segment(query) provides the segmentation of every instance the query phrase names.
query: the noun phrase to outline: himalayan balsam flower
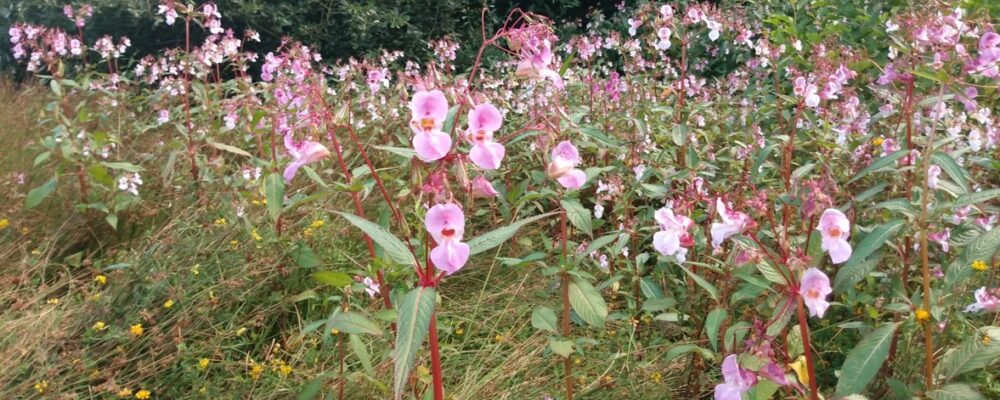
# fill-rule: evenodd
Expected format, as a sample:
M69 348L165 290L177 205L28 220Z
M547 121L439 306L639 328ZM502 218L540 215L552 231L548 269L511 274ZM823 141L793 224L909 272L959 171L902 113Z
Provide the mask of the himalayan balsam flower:
M479 174L472 182L472 193L473 197L486 198L490 198L495 197L498 193L493 186L486 178Z
M373 298L380 293L380 287L378 283L374 280L369 277L365 277L361 282L366 285L365 291L369 296Z
M491 170L498 169L505 154L505 147L501 144L493 141L493 133L501 128L503 116L495 106L485 103L477 106L469 112L468 119L469 126L466 135L467 139L472 145L469 155L471 160L478 166L484 169Z
M285 147L294 159L286 168L283 175L286 182L291 182L298 170L303 166L320 160L330 154L329 150L320 143L311 141L303 141L296 143L290 131L284 138Z
M737 234L742 233L749 223L749 218L746 214L733 210L729 210L721 198L717 198L716 209L722 220L721 223L716 222L711 225L712 244L713 248L719 248L726 239Z
M160 111L159 109L158 115L157 122L162 125L168 122L170 118L170 114L169 110L165 109L161 109Z
M943 252L948 253L949 249L950 229L945 229L944 231L938 232L928 233L928 239L937 243L941 246Z
M437 268L450 275L462 268L468 260L470 250L468 245L461 242L464 231L465 218L461 209L456 204L439 204L430 208L425 219L425 226L438 245L431 252L431 259Z
M981 311L992 312L996 312L1000 307L1000 299L984 286L975 291L974 295L975 295L976 302L968 306L965 311L968 312L977 312Z
M738 363L738 358L736 354L729 354L724 360L721 366L724 382L715 386L714 397L715 400L741 400L744 393L750 390L756 382L756 377L753 372L740 367Z
M688 232L693 225L693 221L688 217L680 215L675 215L671 209L665 207L658 210L655 214L655 219L660 225L661 230L653 235L653 245L655 249L665 256L672 256L676 254L679 260L683 260L688 251L682 247L687 247L693 245L693 240Z
M830 285L830 281L826 274L815 268L811 268L804 272L801 278L800 287L799 291L803 298L805 304L809 310L811 316L816 316L822 318L830 304L826 300L826 296L833 292Z
M431 91L422 91L415 93L410 103L410 108L412 115L410 125L415 135L412 142L418 157L425 162L436 161L446 156L452 145L451 136L441 131L448 112L449 105L443 93L439 89Z
M517 66L516 75L520 77L538 77L551 80L557 88L563 88L563 81L559 73L550 67L553 57L549 40L543 39L535 46L522 45L520 49L520 60Z
M927 175L927 184L928 188L937 190L939 186L939 177L941 173L941 168L936 165L932 165L928 168Z
M846 216L840 211L836 209L831 208L824 211L820 218L818 229L822 239L821 248L830 254L831 260L834 264L838 264L847 261L850 257L852 253L852 248L848 240L850 232L850 223Z
M582 170L575 168L581 161L580 155L576 147L570 141L562 141L551 151L551 161L547 168L547 173L550 177L555 179L564 187L568 189L576 189L582 186L586 180L586 175Z

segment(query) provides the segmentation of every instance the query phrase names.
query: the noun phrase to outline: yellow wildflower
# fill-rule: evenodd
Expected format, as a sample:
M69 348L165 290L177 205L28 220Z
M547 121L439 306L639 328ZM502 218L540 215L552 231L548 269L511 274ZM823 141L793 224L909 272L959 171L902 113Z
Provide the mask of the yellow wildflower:
M36 382L34 386L35 390L40 394L44 394L48 387L48 383L47 380L41 380L43 381Z
M197 264L190 269L191 272L194 276L198 276L200 273L200 264Z
M256 363L253 363L250 370L249 374L252 380L258 380L263 372L264 370L264 366Z
M215 226L216 225L219 226L223 226L227 224L227 222L225 218L219 218L214 221Z
M925 322L929 321L931 317L930 313L926 310L922 308L920 308L915 311L915 317L918 322Z
M136 392L135 397L136 399L143 400L149 399L151 395L151 392L143 389Z
M60 299L58 298L51 298L46 300L47 303L53 305L57 305L60 303Z
M658 372L654 372L651 376L651 380L655 383L660 383L662 378L662 375Z
M129 330L132 335L137 338L143 336L141 335L145 332L141 323L137 323L139 324L132 325Z
M169 299L165 301L163 305L164 308L169 309L174 305L174 301L171 299Z
M31 231L30 228L26 227L22 227L21 231L22 235L28 235L30 232Z
M455 333L457 335L463 335L464 331L463 328L459 327L460 328L456 328Z
M240 328L236 330L238 331L235 332L236 336L241 336L246 332L247 328L243 327Z
M971 264L971 268L976 271L984 271L988 268L987 267L986 263L982 260L976 260Z
M198 368L203 370L208 368L210 361L208 358L203 358L199 360L198 364Z
M283 363L279 368L279 372L282 376L286 377L290 375L293 371L293 367L287 364Z
M989 345L991 342L991 337L987 335L984 335L981 341L983 344L984 345Z
M318 220L313 221L310 226L313 229L318 229L324 226L325 222L322 220L316 219Z
M333 335L337 335L341 332L338 329L334 328L331 329L331 334Z
M123 398L127 398L132 396L133 392L128 388L124 388L117 392L118 397Z
M106 324L102 321L97 321L97 322L93 324L92 329L99 332L104 330L107 328Z
M238 248L239 242L236 240L231 240L230 243L231 248L235 250L236 249Z
M253 230L252 228L251 234L252 238L256 241L260 241L263 239L261 235L260 236L256 228L254 228Z
M94 281L101 285L105 285L107 282L107 276L103 275L104 274L100 274L96 276L95 275Z
M877 138L873 139L872 144L875 146L880 146L884 143L884 139L880 137L875 137Z
M313 229L311 228L307 228L303 231L303 235L306 237L312 237L313 235Z
M0 219L0 229L3 229L9 226L9 220L6 218L2 218L4 219Z

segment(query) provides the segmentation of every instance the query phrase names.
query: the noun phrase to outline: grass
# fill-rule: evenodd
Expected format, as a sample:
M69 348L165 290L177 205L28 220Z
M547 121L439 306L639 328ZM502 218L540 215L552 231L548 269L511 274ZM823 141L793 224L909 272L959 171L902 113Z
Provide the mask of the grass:
M0 327L0 398L111 399L124 390L147 390L160 399L205 398L294 399L309 383L318 379L327 398L335 398L339 381L339 340L322 329L308 331L311 322L323 320L344 300L375 313L380 304L363 293L345 293L319 284L310 275L320 269L355 271L365 268L366 254L357 232L331 213L288 215L283 238L277 237L263 205L252 206L239 218L232 207L237 197L249 194L146 182L141 205L122 217L118 231L110 229L99 216L72 212L69 184L35 210L23 211L24 193L47 178L31 171L31 151L2 152L0 176L12 190L5 191L1 217L11 222L0 231L0 258L7 267L0 271ZM540 399L546 395L561 398L562 370L559 358L544 352L548 337L531 326L530 316L535 303L559 308L555 281L542 275L540 265L505 267L492 257L478 257L441 287L442 306L439 313L446 392L453 399ZM574 329L593 338L574 359L579 399L642 399L685 398L690 357L664 359L673 344L668 323L644 322L641 346L629 318L621 314L603 330ZM346 342L346 399L391 398L392 357L389 337L362 339L374 361L373 372L368 374ZM7 148L29 148L38 131L33 122L42 104L40 89L1 83L0 102L20 106L0 108L0 143ZM412 387L422 397L430 381L428 357L421 352ZM319 266L301 267L291 251L302 244L316 250ZM516 243L493 254L522 254L529 249ZM303 231L316 218L326 222L309 236ZM17 172L27 172L27 184L11 186ZM699 383L702 395L711 389L711 375ZM328 207L345 204L345 199L327 198ZM611 306L624 309L624 295ZM142 335L131 332L141 324Z

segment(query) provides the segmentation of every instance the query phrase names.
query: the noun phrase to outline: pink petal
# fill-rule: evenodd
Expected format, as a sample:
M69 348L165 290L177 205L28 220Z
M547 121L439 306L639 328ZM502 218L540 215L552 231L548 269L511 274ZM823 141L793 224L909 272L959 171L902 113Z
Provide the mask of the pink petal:
M505 154L505 147L499 143L491 142L485 142L483 143L477 143L473 145L470 151L470 159L478 166L483 169L492 170L498 169Z
M495 197L498 193L490 182L481 175L479 175L473 180L472 185L472 193L474 197L481 197L488 198Z
M477 106L471 110L468 116L470 130L475 131L483 131L494 132L501 128L503 116L501 112L494 106L488 103L484 103Z
M433 90L429 91L422 91L415 93L410 103L410 108L414 119L430 118L439 123L444 121L447 117L448 110L449 106L446 98L440 90Z
M829 279L826 274L815 268L811 268L804 272L801 278L799 293L802 297L805 304L810 311L810 315L822 318L830 304L825 299L832 291Z
M448 275L450 275L462 268L466 263L468 259L470 251L469 246L464 243L452 241L446 241L431 250L431 259L434 263L436 268L443 271Z
M573 164L574 166L581 161L577 148L569 141L562 141L552 150L551 154L553 161L559 160L560 161L564 161Z
M680 237L675 232L665 231L659 231L653 235L653 245L655 249L665 256L673 256L680 248Z
M852 253L852 247L845 239L834 239L828 241L824 240L821 247L825 250L829 252L832 263L837 264L845 262L849 259Z
M418 156L422 161L429 162L443 158L448 152L452 145L452 140L449 135L439 131L433 131L429 132L419 132L414 135L413 142L413 146Z
M286 183L290 183L293 179L297 172L299 168L306 164L303 160L296 160L288 164L284 171L283 176L286 182Z
M576 189L582 186L586 181L586 174L584 171L577 169L573 169L557 179L557 180L564 188L571 189Z
M465 219L463 211L455 204L450 203L446 204L438 204L430 208L425 217L425 227L438 244L447 240L442 235L442 231L449 229L455 231L451 237L453 240L461 240L464 230Z

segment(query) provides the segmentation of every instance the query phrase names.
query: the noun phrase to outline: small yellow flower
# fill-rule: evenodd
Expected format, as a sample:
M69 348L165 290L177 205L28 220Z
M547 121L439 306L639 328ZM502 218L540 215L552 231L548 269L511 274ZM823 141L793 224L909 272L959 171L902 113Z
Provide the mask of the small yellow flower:
M258 232L256 228L254 228L253 230L252 228L251 234L252 238L256 241L260 241L263 239L261 235Z
M43 381L36 382L34 386L35 390L40 394L44 394L48 387L48 383L47 380L41 380Z
M464 334L464 330L460 327L456 329L455 332L456 335L462 335Z
M873 139L872 144L875 146L880 146L884 143L884 139L880 137L875 137L877 138Z
M174 306L174 301L171 299L169 299L165 301L163 305L164 308L169 309Z
M927 310L920 308L915 311L915 317L918 322L925 322L930 321L931 317L930 313Z
M984 345L989 345L991 342L991 337L987 335L984 335L981 341L983 344Z
M655 383L660 383L662 379L662 375L658 372L654 372L651 376L651 380Z
M94 281L101 285L105 285L107 282L107 276L102 274L98 274L100 275L95 276Z
M574 359L574 364L577 364L578 365L582 363L582 359L581 359L577 357L577 358Z
M334 328L332 328L331 331L331 335L337 335L341 332L338 329Z
M250 370L249 374L252 380L258 380L263 372L264 370L264 366L256 363L253 363Z
M971 268L976 271L984 271L988 268L987 267L986 263L982 260L976 260L971 264Z
M50 298L46 300L47 304L56 305L60 304L60 299L58 298Z
M290 375L293 371L293 367L287 364L283 363L278 369L280 374L284 377L286 377Z
M198 364L198 368L203 370L208 368L210 361L208 358L203 358L199 360Z
M795 361L789 365L795 372L797 376L800 383L804 385L809 385L809 380L808 373L806 365L806 359L804 355L799 355Z
M40 255L41 253L41 251L37 249L33 249L31 252L32 255Z
M141 400L145 400L150 398L151 394L151 392L147 390L143 389L135 393L135 398Z
M30 228L26 227L22 227L21 231L22 235L28 235L30 232L31 231Z
M312 237L313 235L313 229L311 228L307 228L303 231L303 235L306 237Z
M9 226L9 220L6 218L2 218L4 219L0 219L0 229L3 229Z
M117 394L119 398L128 398L132 396L133 392L128 388L124 388L120 390L119 390Z
M191 272L194 276L198 276L200 273L200 264L197 264L190 269Z
M102 321L97 321L97 322L93 324L92 329L99 332L104 330L107 328L106 324Z
M325 222L322 220L317 219L310 224L310 227L313 229L319 229L324 226Z
M216 225L219 226L223 226L227 224L227 222L225 218L219 218L214 221L215 226Z
M143 325L140 323L131 326L129 331L134 337L138 338L142 336L144 332Z
M241 336L246 332L247 328L243 327L241 327L235 332L236 336Z
M505 338L502 334L497 334L494 339L495 339L496 342L500 343L504 342Z
M236 240L231 240L230 243L231 248L235 250L236 249L238 249L239 242Z

